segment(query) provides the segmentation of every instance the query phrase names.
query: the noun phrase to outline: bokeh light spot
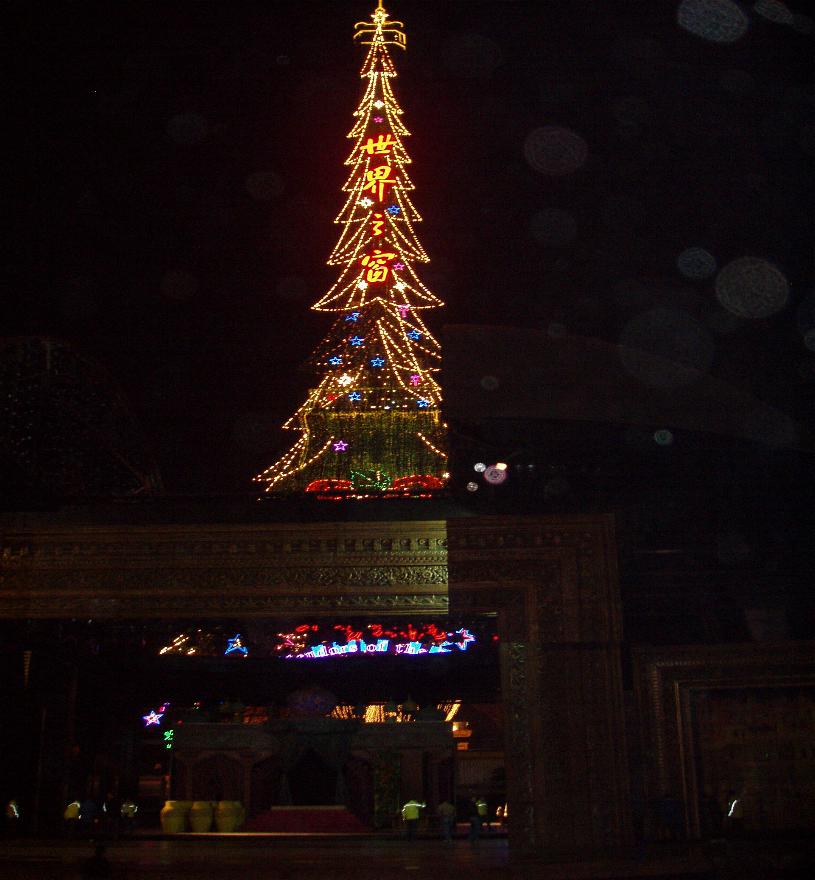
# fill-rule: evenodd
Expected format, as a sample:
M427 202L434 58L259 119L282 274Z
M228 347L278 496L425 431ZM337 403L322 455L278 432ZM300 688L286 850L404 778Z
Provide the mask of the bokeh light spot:
M754 12L770 21L781 24L792 25L794 18L792 13L786 5L778 0L757 0L753 7Z
M716 272L717 264L715 257L702 247L690 247L683 251L677 259L677 266L681 274L688 278L696 280L710 277Z
M674 439L673 433L667 429L659 429L653 433L654 441L661 446L667 446L672 444Z
M466 485L466 489L470 492L474 492L478 491L479 487L477 483L473 481L469 481Z
M722 306L740 317L757 319L769 317L784 308L789 296L789 286L787 280L781 271L764 259L752 257L742 257L728 263L717 275L715 285L717 299Z
M746 33L749 23L747 16L737 4L731 0L682 0L677 11L677 21L680 27L696 36L716 43L734 43Z
M496 376L491 375L487 375L481 378L480 383L481 387L485 390L490 391L496 390L499 386L500 383Z
M535 129L528 134L525 140L523 149L526 160L533 169L543 174L558 176L573 173L584 164L588 156L588 145L581 135L569 129L556 126L543 126Z
M569 244L577 237L577 223L574 217L567 211L557 208L546 208L533 215L530 225L532 237L544 244L551 246L561 246Z

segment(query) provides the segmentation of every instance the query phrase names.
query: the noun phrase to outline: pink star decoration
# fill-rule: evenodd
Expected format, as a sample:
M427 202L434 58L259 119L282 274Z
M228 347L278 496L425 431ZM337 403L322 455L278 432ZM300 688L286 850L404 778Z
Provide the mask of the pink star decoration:
M333 450L336 452L342 452L346 451L348 447L348 443L343 440L339 440L333 444Z

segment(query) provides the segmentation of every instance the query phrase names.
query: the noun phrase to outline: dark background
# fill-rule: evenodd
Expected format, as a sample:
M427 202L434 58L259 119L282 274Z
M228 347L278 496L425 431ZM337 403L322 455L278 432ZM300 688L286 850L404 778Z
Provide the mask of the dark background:
M617 342L637 316L665 303L691 316L710 351L705 368L791 416L805 439L813 422L815 300L812 291L813 23L806 2L740 4L714 0L675 2L394 2L386 8L407 25L408 51L393 50L400 73L395 85L408 128L416 206L426 219L418 234L432 260L421 275L448 307L427 317L438 331L446 324L517 325ZM121 388L168 493L253 492L249 479L288 446L278 427L302 401L311 379L297 369L326 331L331 317L308 311L336 276L323 263L335 241L352 115L359 99L362 50L352 44L353 23L369 15L374 2L158 3L66 3L28 7L13 23L11 119L15 120L11 256L8 264L5 334L56 337L99 365L107 383ZM768 261L789 283L789 300L767 318L741 318L717 304L715 277L685 278L676 261L690 247L705 247L721 268L745 255ZM560 132L568 173L543 172L529 134L546 125L573 131L588 147L584 162L568 153L574 137Z

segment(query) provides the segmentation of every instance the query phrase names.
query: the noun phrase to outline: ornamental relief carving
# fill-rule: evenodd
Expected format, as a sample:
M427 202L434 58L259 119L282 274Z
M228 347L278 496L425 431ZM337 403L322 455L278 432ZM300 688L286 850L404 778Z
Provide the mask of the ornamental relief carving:
M370 533L381 529L383 524L370 524L364 536L335 538L303 538L301 534L321 527L305 524L297 526L297 536L276 536L268 531L248 540L243 529L222 540L189 539L191 535L203 530L192 527L181 536L163 537L154 529L135 530L124 526L121 532L107 530L103 540L95 536L97 529L78 530L59 541L38 533L6 536L2 550L2 558L5 563L75 562L79 560L127 560L176 558L194 562L227 556L239 559L255 560L259 557L309 556L347 559L356 556L367 562L373 554L380 554L389 560L409 564L418 558L445 561L447 541L443 528L408 536L403 535L406 523L398 523L400 535L394 536L389 528L387 537L371 537Z
M78 596L43 596L0 598L0 614L8 618L23 617L75 616L89 614L93 616L140 617L175 615L196 617L249 614L274 615L288 613L313 613L349 610L356 612L421 612L446 614L448 609L447 595L441 594L408 595L404 594L350 595L329 596L313 595L281 596L170 596L159 594L153 596L141 594L137 596L95 598Z
M8 572L3 577L3 591L42 590L64 591L73 590L100 591L131 589L243 589L258 590L323 587L354 588L398 586L447 585L447 566L415 565L411 566L321 567L274 567L250 569L194 569L88 570Z

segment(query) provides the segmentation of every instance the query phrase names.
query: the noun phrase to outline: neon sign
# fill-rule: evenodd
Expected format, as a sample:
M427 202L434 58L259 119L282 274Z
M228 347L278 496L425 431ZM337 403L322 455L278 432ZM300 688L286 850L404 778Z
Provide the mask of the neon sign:
M350 638L343 644L334 641L330 646L326 643L310 645L307 649L285 654L285 659L325 659L338 656L359 655L371 656L386 654L392 655L415 656L429 654L450 654L456 651L466 652L469 645L477 640L465 627L446 634L445 640L427 644L427 640L401 640L397 638L378 638L374 641L367 641L361 637L361 633L354 633L357 638ZM304 641L298 640L302 646Z

